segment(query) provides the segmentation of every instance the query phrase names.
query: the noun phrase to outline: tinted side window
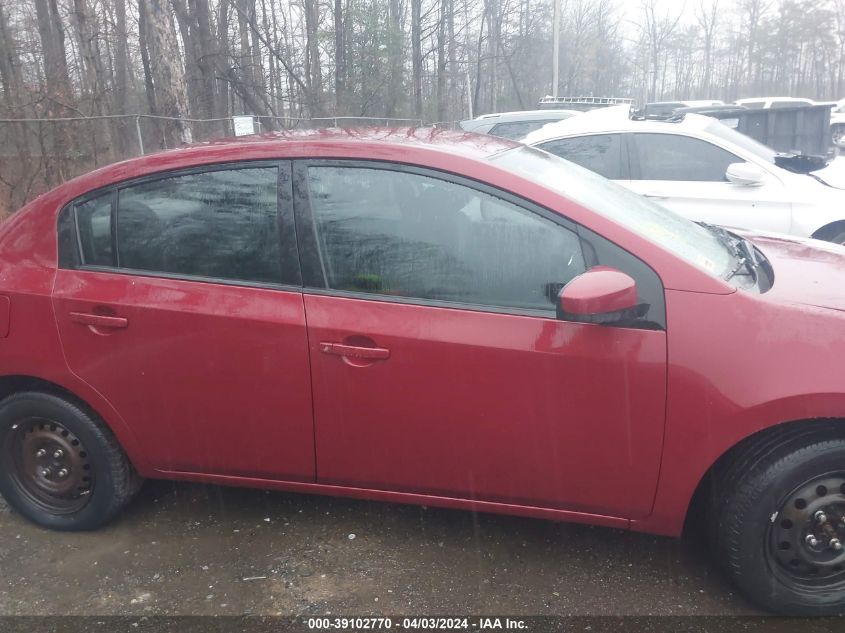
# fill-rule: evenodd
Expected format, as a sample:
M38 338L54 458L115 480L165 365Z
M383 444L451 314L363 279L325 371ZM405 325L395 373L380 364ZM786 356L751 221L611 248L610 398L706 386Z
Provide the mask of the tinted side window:
M635 134L636 155L639 168L639 175L633 169L632 178L642 180L688 181L724 181L727 168L731 163L744 162L740 158L706 141L673 134Z
M342 290L483 305L554 311L554 299L561 286L586 269L578 238L573 232L513 204L465 186L422 175L378 169L310 166L309 170L309 194L318 242L329 288Z
M277 223L277 170L274 166L223 170L174 176L123 188L118 192L117 237L120 267L136 270L272 283L280 281L279 235Z
M519 121L498 123L491 128L489 134L514 140L519 139L534 131L539 129L548 123L554 122L554 120L534 120L530 121Z
M621 136L617 134L608 134L606 135L594 135L554 140L538 145L542 149L591 170L608 179L623 179L622 165Z
M109 192L85 202L76 204L75 209L83 263L88 265L103 266L113 266L111 227L111 208L112 194Z

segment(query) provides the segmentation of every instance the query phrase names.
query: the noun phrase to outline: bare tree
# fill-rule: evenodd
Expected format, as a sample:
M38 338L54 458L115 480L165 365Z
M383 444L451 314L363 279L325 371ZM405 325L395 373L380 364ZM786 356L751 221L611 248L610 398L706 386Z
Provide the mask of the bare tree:
M676 28L680 20L680 13L673 18L668 10L663 13L658 13L658 0L643 0L641 5L644 19L640 27L645 37L650 56L650 69L651 79L649 93L649 99L653 101L661 96L663 91L658 89L659 85L663 85L666 68L661 63L666 45Z
M711 89L711 81L714 41L717 27L719 12L719 4L718 0L702 0L697 6L695 15L698 26L701 31L703 42L704 55L702 75L699 91L700 96L705 98L709 96Z

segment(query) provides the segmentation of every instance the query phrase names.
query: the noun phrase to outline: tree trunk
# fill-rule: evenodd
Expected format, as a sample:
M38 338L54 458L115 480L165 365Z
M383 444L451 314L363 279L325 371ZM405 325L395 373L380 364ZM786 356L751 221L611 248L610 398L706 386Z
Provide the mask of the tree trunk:
M340 115L345 114L346 66L346 54L345 27L343 7L343 0L334 0L334 9L333 13L334 23L335 47L335 90L336 114Z
M388 20L388 53L390 61L390 70L387 115L395 118L399 114L400 105L403 100L403 91L404 49L403 45L404 35L402 31L401 12L401 5L400 0L389 0L388 9L389 13Z
M448 118L447 107L447 95L446 91L447 81L447 47L446 43L447 23L447 14L451 9L451 0L440 0L439 5L439 16L437 34L437 77L436 75L437 86L436 94L437 104L436 121L443 122Z
M107 81L95 31L96 25L96 14L90 11L84 0L74 0L74 13L79 49L82 56L84 77L93 113L100 116L113 112L113 107L108 98ZM104 150L104 159L108 162L114 161L114 151L111 135L111 127L109 121L103 120L94 123L98 133L92 134L91 138L95 164L99 164L98 147L101 142Z
M306 74L308 89L311 98L310 102L311 116L319 117L323 114L322 91L322 76L320 56L318 41L319 7L317 0L304 0L306 32Z
M421 6L422 0L411 0L412 21L411 26L412 54L412 72L414 107L414 113L417 118L423 119L422 76L422 67L423 63L422 54L421 29Z
M115 0L115 28L114 75L114 108L118 114L129 114L128 97L128 55L127 40L128 36L126 24L126 0ZM129 120L119 119L116 125L120 153L125 155L130 146L129 135Z
M54 118L62 115L62 106L69 103L71 95L70 81L68 74L63 31L55 0L35 0L37 22L42 48L47 105L44 112L48 118ZM69 145L69 138L65 127L57 125L51 128L53 142L52 157L47 158L45 168L45 177L47 186L52 186L64 179L64 166Z
M181 144L192 143L191 125L185 120L188 116L188 102L185 85L185 77L180 53L177 43L174 23L167 0L139 0L140 10L145 12L147 43L158 105L164 115L177 118L176 126Z
M0 86L3 90L3 103L8 107L12 106L22 94L22 82L20 68L20 62L17 55L17 46L9 27L8 19L1 4L0 7Z

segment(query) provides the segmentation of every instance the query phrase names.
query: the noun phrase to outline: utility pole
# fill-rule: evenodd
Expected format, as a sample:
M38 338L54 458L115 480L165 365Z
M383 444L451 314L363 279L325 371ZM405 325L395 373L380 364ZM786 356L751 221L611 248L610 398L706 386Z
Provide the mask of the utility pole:
M554 0L553 27L553 71L552 96L558 98L559 70L560 32L559 26L560 18L560 4L561 0Z
M466 70L465 73L466 98L468 113L468 118L471 119L473 118L473 114L472 93L470 76L468 70Z

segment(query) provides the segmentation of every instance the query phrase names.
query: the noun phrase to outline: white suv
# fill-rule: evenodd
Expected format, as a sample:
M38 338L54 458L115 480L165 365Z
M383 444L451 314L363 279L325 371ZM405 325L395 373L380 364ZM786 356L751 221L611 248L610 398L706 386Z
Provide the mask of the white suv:
M845 244L845 191L825 182L825 172L796 173L775 165L784 158L767 147L709 117L691 114L676 122L631 120L628 105L583 114L568 120L546 126L526 136L523 141L590 169L691 219L721 225L809 237Z

